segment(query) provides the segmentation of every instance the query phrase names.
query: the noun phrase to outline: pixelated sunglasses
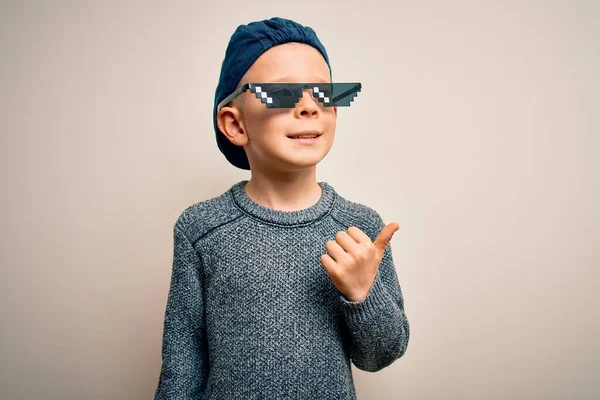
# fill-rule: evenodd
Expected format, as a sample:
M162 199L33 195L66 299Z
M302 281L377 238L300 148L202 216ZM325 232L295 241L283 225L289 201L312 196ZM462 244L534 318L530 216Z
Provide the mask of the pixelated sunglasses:
M303 89L311 89L314 98L320 102L326 107L349 106L361 89L361 83L325 83L247 83L236 90L222 101L218 105L217 112L237 96L249 89L268 108L294 108L303 95Z

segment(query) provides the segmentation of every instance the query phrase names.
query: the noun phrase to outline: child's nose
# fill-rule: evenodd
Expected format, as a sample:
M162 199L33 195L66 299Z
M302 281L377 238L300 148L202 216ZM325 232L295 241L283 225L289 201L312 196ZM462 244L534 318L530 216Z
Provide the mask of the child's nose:
M319 114L319 109L318 100L314 97L311 89L303 89L303 95L297 103L295 108L295 112L301 115L308 114L313 116Z

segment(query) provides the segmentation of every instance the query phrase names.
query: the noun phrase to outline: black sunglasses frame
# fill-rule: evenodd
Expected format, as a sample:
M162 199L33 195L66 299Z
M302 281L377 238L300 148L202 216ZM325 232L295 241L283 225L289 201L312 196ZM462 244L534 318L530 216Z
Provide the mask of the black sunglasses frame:
M313 97L317 98L325 107L350 106L350 104L362 89L361 83L339 83L319 82L317 83L247 83L236 90L220 102L217 108L217 112L236 97L247 90L249 90L269 108L293 108L303 95L303 89L311 89L313 93ZM267 96L268 91L264 91L262 87L267 88L277 87L286 89L292 95L285 98L288 102L282 105L279 103L280 99L283 103L283 98ZM341 88L342 93L334 93L334 96L330 98L331 94L337 88ZM321 91L319 87L331 88L332 90ZM274 104L273 100L279 100Z

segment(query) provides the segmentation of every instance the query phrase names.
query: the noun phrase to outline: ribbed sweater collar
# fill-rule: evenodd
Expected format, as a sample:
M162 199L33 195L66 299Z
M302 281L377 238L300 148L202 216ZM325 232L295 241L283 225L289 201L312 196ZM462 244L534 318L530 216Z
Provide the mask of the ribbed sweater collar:
M246 193L244 188L249 180L243 180L234 184L229 191L238 207L244 212L256 218L266 222L282 225L294 225L310 223L324 216L329 213L333 206L337 195L333 187L326 182L317 182L322 189L322 194L318 202L308 208L295 211L282 211L266 207L252 200Z

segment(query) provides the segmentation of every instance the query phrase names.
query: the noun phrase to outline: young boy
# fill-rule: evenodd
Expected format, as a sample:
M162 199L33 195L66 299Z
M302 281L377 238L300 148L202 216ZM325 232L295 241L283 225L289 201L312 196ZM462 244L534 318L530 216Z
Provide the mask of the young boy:
M182 212L174 226L174 257L171 284L165 313L162 366L155 399L356 399L350 361L359 369L374 372L388 366L405 353L409 339L409 326L389 243L399 224L386 224L373 208L344 199L326 182L316 182L316 167L333 145L338 106L349 106L361 85L332 82L328 55L312 28L278 17L239 26L230 39L215 94L214 125L218 146L232 166L251 171L251 179L238 182L222 195L190 206ZM313 139L293 138L304 135L319 136Z

